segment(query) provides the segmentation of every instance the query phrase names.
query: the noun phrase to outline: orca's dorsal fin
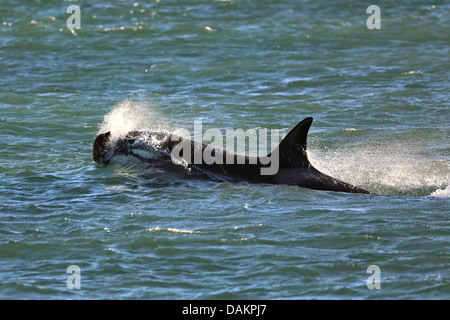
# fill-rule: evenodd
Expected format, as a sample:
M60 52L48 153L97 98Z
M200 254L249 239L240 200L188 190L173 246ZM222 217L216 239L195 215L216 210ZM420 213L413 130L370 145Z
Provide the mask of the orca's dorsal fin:
M310 127L314 118L308 117L303 120L299 123L286 135L277 148L278 148L280 164L280 168L307 168L312 167L307 157L306 151L307 141L307 135Z

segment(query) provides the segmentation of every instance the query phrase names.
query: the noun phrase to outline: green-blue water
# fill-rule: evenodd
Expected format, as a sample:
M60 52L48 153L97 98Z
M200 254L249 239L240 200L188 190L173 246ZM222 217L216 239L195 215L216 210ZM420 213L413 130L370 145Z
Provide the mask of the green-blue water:
M449 212L450 156L449 139L450 5L444 1L256 1L245 0L215 1L22 1L0 1L0 299L449 299L450 289L450 232ZM324 192L286 186L223 183L183 179L132 161L99 166L92 161L91 148L96 134L102 130L160 129L174 131L180 128L192 130L194 121L203 121L203 129L276 128L284 134L306 116L314 117L307 145L311 163L324 172L379 194L369 195ZM67 6L75 4L81 8L81 29L71 32L66 26ZM366 8L373 3L381 8L381 29L368 30ZM68 289L66 269L72 264L80 267L81 289ZM368 289L368 266L378 265L380 289Z

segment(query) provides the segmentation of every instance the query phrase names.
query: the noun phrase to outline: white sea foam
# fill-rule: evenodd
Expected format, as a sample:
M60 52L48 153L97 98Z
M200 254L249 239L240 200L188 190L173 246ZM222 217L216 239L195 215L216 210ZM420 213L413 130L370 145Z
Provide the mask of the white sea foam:
M446 198L450 198L450 185L449 185L445 188L447 189L439 189L430 194L431 197Z
M160 232L165 231L175 233L189 234L193 234L200 233L199 231L185 230L184 229L168 228L163 229L158 227L156 227L152 228L146 229L146 231L153 232Z

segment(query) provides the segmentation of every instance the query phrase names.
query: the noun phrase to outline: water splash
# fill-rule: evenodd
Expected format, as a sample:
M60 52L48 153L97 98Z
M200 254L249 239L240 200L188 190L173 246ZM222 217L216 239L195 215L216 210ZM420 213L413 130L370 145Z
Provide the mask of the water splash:
M129 98L117 104L109 113L105 115L103 123L99 127L99 133L102 133L110 131L113 138L123 137L125 135L130 131L144 130L153 131L162 131L165 122L161 120L161 116L156 111L150 100L146 97L138 97L136 98Z
M311 163L320 171L342 180L362 187L379 194L423 196L448 196L448 189L442 190L436 190L450 185L450 164L445 156L437 151L425 150L420 143L412 145L404 142L394 143L390 142L375 143L367 143L357 146L345 146L337 149L321 148L314 145L309 149L308 154Z

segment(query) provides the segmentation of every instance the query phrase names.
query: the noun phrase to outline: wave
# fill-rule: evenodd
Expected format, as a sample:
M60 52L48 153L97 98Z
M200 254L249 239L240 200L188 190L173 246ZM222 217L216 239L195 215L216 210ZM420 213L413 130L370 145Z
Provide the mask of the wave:
M445 198L450 198L450 185L449 185L445 188L447 189L439 189L435 191L430 194L430 197Z
M151 232L166 232L173 233L190 234L198 234L202 232L198 231L195 231L182 229L172 228L165 228L156 227L152 228L146 229L146 231Z

